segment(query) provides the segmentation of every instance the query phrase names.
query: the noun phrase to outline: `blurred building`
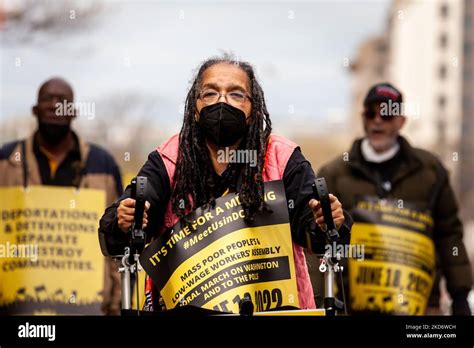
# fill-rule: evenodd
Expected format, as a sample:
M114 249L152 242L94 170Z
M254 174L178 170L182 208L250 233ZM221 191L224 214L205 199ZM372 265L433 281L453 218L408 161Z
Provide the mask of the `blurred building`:
M350 70L352 74L351 84L352 98L351 107L352 113L350 130L352 130L354 136L362 136L363 132L361 118L363 106L363 101L370 87L376 83L387 81L387 70L388 48L387 35L384 34L367 40L360 45L355 59L350 65Z
M430 1L397 0L393 2L388 21L390 80L404 92L406 109L414 111L409 116L405 132L415 145L431 150L438 154L455 178L459 171L460 156L459 154L462 124L462 51L463 29L461 24L463 17L463 1L434 0ZM458 189L458 180L454 180L454 184Z
M460 200L466 212L474 212L474 189L473 185L474 171L474 1L470 0L464 0L463 40L463 71L462 78L463 82L462 107L462 124L460 152L461 156L460 167L461 176L460 177Z

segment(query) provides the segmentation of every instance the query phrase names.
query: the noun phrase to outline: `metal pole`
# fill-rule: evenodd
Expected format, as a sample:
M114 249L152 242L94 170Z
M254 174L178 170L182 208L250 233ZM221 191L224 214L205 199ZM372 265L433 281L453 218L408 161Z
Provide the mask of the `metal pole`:
M330 298L334 297L334 290L333 286L334 282L334 275L333 266L329 263L327 263L327 270L324 275L325 283L325 296L326 298Z
M337 253L335 259L328 250L323 257L319 270L324 273L325 293L324 305L326 312L326 316L332 316L336 315L337 309L341 309L343 305L339 300L335 298L334 294L334 290L335 272L342 272L342 267L338 263L341 257L339 253Z
M127 310L131 309L131 276L129 260L130 248L125 248L125 253L122 258L122 267L118 270L121 274L122 301L122 309Z

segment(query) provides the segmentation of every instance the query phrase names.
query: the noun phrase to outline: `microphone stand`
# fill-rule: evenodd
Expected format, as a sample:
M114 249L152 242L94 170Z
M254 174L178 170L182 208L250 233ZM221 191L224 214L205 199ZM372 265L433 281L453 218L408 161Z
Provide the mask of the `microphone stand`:
M134 221L131 228L131 237L129 246L124 248L124 254L121 258L121 266L118 271L121 273L122 305L122 310L131 310L131 275L136 274L137 313L138 317L140 315L139 308L139 285L138 272L142 270L139 260L140 255L143 250L145 245L146 235L142 226L146 197L147 178L139 176L132 180L131 185L131 198L135 199L135 208Z
M335 273L343 271L343 267L339 265L342 255L338 252L331 252L331 247L323 256L320 262L319 270L324 274L325 291L324 306L327 316L335 316L337 311L344 308L344 303L335 297L334 292ZM323 230L326 234L326 242L335 246L339 239L339 234L334 223L329 196L329 192L324 178L322 177L316 179L314 184L312 185L314 197L319 200L323 213L325 224Z
M121 302L122 306L120 307L124 310L128 310L131 309L131 274L138 273L136 272L141 271L141 266L137 263L129 263L130 255L130 248L128 245L124 250L124 254L121 258L121 267L119 267L119 272L121 275L121 297L122 301Z
M325 310L327 316L335 316L337 310L340 310L344 308L344 303L335 297L334 292L335 272L343 272L343 267L338 264L341 259L340 253L336 253L335 258L328 250L324 255L319 266L319 270L324 273L325 292L324 305Z

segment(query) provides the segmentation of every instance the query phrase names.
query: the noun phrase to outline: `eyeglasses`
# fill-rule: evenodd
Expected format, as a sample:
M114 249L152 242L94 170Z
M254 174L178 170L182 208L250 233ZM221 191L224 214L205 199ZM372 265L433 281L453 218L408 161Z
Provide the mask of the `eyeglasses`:
M368 120L372 120L376 118L377 112L373 110L366 110L363 112L363 116ZM389 122L393 120L394 118L393 116L389 115L385 116L381 115L380 116L383 121Z
M244 104L247 99L253 101L248 95L243 92L239 91L233 91L226 93L221 94L217 91L213 89L207 89L200 92L199 97L206 105L210 105L216 103L223 95L227 102L231 105L236 106L240 106Z

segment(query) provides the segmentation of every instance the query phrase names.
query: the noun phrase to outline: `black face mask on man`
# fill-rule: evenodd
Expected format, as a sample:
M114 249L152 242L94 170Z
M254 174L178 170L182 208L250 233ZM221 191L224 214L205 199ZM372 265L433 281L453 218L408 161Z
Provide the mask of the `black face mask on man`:
M64 124L62 125L45 122L39 121L38 126L38 130L42 137L48 144L53 146L59 144L66 137L69 132L70 128L70 124Z
M248 128L246 121L246 116L243 111L229 104L222 102L210 105L209 105L201 109L199 121L198 122L200 129L208 140L214 143L220 147L225 147L233 145L247 134Z

